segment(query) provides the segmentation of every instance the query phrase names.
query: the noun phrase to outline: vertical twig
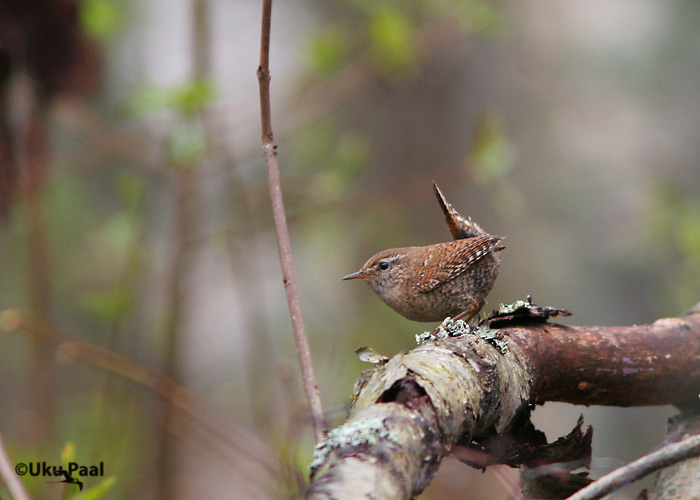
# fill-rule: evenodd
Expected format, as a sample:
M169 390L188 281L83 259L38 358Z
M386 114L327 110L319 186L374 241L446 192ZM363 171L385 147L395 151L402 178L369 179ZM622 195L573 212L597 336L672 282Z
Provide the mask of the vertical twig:
M6 485L13 500L31 500L16 473L15 469L5 449L2 439L2 435L0 435L0 474L3 478Z
M18 148L18 157L22 178L22 191L25 210L25 220L27 235L27 285L29 309L32 315L48 322L51 311L51 289L49 241L46 214L41 201L48 173L48 115L50 102L43 96L37 86L26 81L27 103L28 109L19 139ZM40 424L34 427L34 439L40 441L48 437L54 419L55 403L55 394L53 370L53 358L44 345L34 342L31 349L30 370L30 403L33 411L38 414Z
M300 307L289 234L281 189L280 176L272 130L269 81L270 83L269 60L272 0L263 0L263 6L260 63L257 72L260 95L262 139L262 155L268 168L268 179L284 285L302 373L303 384L309 404L316 441L322 440L325 436L325 426L321 402Z

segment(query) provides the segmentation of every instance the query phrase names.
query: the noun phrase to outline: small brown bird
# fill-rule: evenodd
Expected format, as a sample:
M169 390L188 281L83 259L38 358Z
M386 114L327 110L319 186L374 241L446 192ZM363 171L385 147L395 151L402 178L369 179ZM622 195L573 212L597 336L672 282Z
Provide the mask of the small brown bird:
M469 321L483 307L485 298L492 288L497 276L500 259L498 253L506 247L499 244L503 238L487 234L478 224L461 216L445 199L437 185L433 183L434 190L444 214L449 229L455 241L434 244L422 247L409 247L384 250L371 257L358 272L347 275L342 279L365 279L370 287L387 305L408 319L423 322L441 321L448 316Z

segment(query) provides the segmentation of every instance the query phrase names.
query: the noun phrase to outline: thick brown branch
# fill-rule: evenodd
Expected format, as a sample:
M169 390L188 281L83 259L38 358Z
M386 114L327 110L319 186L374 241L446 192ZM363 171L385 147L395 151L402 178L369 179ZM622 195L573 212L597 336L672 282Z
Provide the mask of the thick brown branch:
M313 426L317 442L325 437L325 426L321 401L312 362L307 338L302 317L289 233L281 188L280 176L271 124L269 56L272 0L264 0L263 7L260 64L257 71L259 84L261 112L262 138L262 155L268 168L268 182L275 224L283 281L302 373L303 384L310 407Z
M522 349L535 376L531 383L532 402L561 401L575 404L594 405L633 406L697 403L700 392L700 314L691 312L682 317L661 319L649 325L620 327L572 326L545 324L500 330Z
M327 440L318 446L312 466L312 482L306 498L323 499L346 498L345 493L352 490L354 498L411 498L420 493L432 478L445 448L509 434L516 416L530 404L555 400L581 404L634 405L696 403L700 389L700 314L692 312L679 319L660 320L649 326L607 328L601 327L570 327L552 324L532 323L526 326L486 330L424 343L410 352L397 355L364 374L358 381L354 407L346 424L330 432Z

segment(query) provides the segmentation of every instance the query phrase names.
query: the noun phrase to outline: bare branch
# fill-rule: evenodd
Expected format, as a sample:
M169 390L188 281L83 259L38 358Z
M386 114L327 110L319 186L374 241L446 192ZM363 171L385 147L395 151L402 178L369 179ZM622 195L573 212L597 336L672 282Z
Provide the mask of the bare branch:
M280 176L272 130L269 81L270 83L269 60L271 19L272 0L264 0L263 7L260 64L257 71L260 95L262 138L262 155L267 166L269 190L271 198L284 285L302 373L303 384L310 407L313 426L317 442L325 437L325 426L322 406L312 362L300 306L289 233L281 188Z
M655 480L653 492L650 496L653 500L670 500L684 498L700 498L700 456L695 458L685 460L660 471ZM700 435L700 412L686 411L669 419L666 433L665 444L678 442L687 437Z
M30 499L22 483L19 479L12 463L7 453L2 439L2 435L0 433L0 474L3 478L13 500L30 500Z
M547 401L560 401L574 404L620 406L636 406L678 404L697 401L700 383L700 314L691 313L678 318L665 318L648 325L611 327L593 326L572 326L546 323L542 324L506 328L499 330L517 344L524 351L535 376L531 382L532 403L543 403Z
M678 442L667 445L658 450L613 471L597 480L568 498L568 500L596 500L622 487L658 470L689 458L700 456L700 435L695 435Z

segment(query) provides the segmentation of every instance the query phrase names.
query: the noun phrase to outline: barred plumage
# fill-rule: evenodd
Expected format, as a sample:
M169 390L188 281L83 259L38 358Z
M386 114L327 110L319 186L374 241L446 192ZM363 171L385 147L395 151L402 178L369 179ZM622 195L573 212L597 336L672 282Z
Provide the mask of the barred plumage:
M365 279L374 292L390 307L407 318L418 321L440 321L446 317L474 316L481 308L496 279L500 262L498 253L505 248L500 242L504 238L486 233L480 226L470 219L464 218L447 202L437 186L433 184L434 190L446 219L448 227L455 240L421 247L409 247L384 250L371 257L358 272L351 274L342 279Z

